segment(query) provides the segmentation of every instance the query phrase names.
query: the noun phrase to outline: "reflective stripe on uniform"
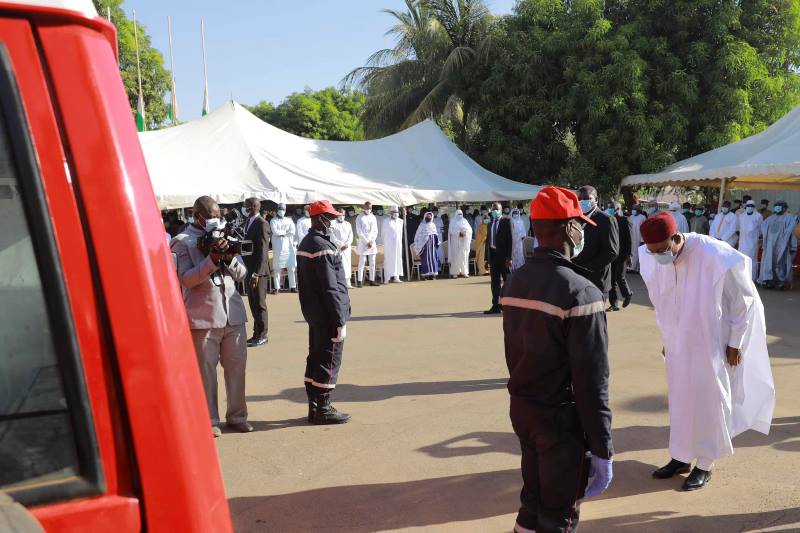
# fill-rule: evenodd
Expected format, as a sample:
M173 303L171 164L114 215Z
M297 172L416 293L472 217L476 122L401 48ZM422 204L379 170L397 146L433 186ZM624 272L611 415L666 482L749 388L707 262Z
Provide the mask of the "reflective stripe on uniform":
M318 252L313 253L302 251L297 251L296 254L298 256L305 257L311 259L317 258L326 255L337 255L337 251L333 250L325 249L327 250L322 250Z
M605 308L603 300L587 304L576 306L566 310L552 304L543 301L537 300L519 298L505 297L500 299L500 304L505 307L514 307L538 311L563 319L574 317L591 315L599 312L603 312Z
M325 384L319 383L311 379L311 378L306 377L305 376L304 381L313 385L320 388L330 389L334 389L336 386L336 384Z

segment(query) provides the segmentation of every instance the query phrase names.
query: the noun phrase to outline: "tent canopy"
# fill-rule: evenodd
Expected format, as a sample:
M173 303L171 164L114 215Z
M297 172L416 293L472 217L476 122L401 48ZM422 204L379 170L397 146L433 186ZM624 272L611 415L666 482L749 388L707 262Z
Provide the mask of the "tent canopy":
M762 132L739 141L679 162L658 173L628 176L622 182L622 186L665 185L692 186L718 186L723 179L731 180L730 186L745 189L800 189L800 105Z
M179 126L140 134L140 139L157 200L162 210L190 206L201 195L213 196L219 203L236 203L252 196L289 204L303 204L324 198L336 204L360 204L367 201L377 204L411 205L428 202L510 200L523 200L535 197L540 188L506 179L484 169L457 148L441 131L433 121L427 120L399 133L377 140L350 142L312 140L293 135L265 123L232 100L203 118Z

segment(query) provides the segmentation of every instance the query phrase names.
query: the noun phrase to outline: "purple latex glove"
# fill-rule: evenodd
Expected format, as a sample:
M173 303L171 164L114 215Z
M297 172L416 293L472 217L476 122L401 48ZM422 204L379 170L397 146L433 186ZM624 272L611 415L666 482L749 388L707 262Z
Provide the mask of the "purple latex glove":
M589 478L585 494L585 498L590 498L598 496L605 492L610 485L613 477L613 459L604 459L596 456L592 456L590 465Z

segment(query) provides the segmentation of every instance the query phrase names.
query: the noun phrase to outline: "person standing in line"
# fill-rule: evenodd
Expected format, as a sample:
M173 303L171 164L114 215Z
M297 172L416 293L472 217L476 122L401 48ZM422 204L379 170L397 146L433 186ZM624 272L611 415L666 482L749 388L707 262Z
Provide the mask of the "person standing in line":
M761 199L761 206L759 212L764 220L765 220L774 213L770 207L769 208L770 201L767 199Z
M421 263L420 268L420 276L423 280L436 279L439 273L439 266L437 250L440 246L439 236L438 231L433 221L433 213L429 212L425 212L423 216L423 220L418 227L413 243L414 251L419 258Z
M695 206L693 216L690 223L690 232L704 235L708 235L710 227L702 205Z
M617 257L612 264L612 284L609 295L610 301L609 311L619 311L620 307L617 304L619 300L617 293L622 297L622 308L626 307L630 304L633 294L628 284L626 277L626 268L631 262L632 233L631 224L628 219L624 214L621 205L617 202L615 215L619 232L619 252Z
M365 202L362 207L362 210L356 219L356 233L358 238L357 253L359 256L359 261L357 275L357 288L363 287L364 273L365 267L369 261L369 280L371 286L378 286L375 280L376 274L376 264L378 228L376 219L372 212L372 206L370 202Z
M473 234L475 239L477 239L478 230L483 223L484 225L484 219L488 217L488 211L486 206L481 206L480 209L474 219L473 224ZM477 243L476 245L476 251L477 249Z
M486 244L488 236L488 230L490 222L490 219L488 215L484 215L478 228L476 234L474 249L475 249L475 256L478 274L480 277L489 274L488 263L486 255Z
M340 252L330 239L331 227L339 214L328 201L317 201L308 206L312 221L311 229L298 250L299 300L303 316L309 326L309 354L307 358L304 382L308 399L308 422L318 425L340 424L348 422L352 416L335 409L331 404L331 395L337 385L342 359L344 342L347 332L346 323L350 319L351 309Z
M520 496L521 504L514 527L515 533L572 533L578 530L581 500L603 494L613 479L613 450L608 386L609 374L607 330L604 296L589 279L590 272L571 261L583 246L584 225L591 228L596 222L584 215L575 193L559 187L544 187L531 204L531 219L538 245L524 266L511 276L503 291L503 327L506 362L509 373L510 416L513 429L520 442L523 486Z
M246 314L243 300L236 288L236 283L242 282L248 274L241 256L230 253L227 241L220 238L205 246L208 234L225 226L218 203L210 196L201 196L195 202L193 208L194 222L172 240L171 249L177 258L179 279L184 290L184 300L208 407L212 433L215 438L222 436L218 406L217 364L221 364L224 371L227 402L226 425L233 430L246 433L254 430L247 421L248 417L245 390L245 379L247 355Z
M245 239L252 242L252 254L248 255L243 258L249 277L246 283L248 301L254 322L253 335L247 342L247 347L255 347L267 344L268 340L268 312L266 298L270 273L268 253L271 234L269 225L260 215L261 203L256 197L245 199L244 207L249 217L245 224Z
M667 375L669 418L669 463L653 472L653 477L660 479L670 478L679 473L690 473L683 483L683 491L701 489L709 481L714 461L733 454L732 438L750 428L768 435L774 410L775 392L766 340L764 309L752 279L749 258L723 242L703 235L680 233L673 218L660 213L641 225L644 244L641 259L641 273L655 311L657 324L662 334ZM696 460L696 466L690 471L691 463Z
M430 211L432 214L434 224L437 230L438 236L437 261L440 265L445 263L444 249L442 245L447 239L444 226L444 221L440 215L439 207L434 205Z
M752 277L755 282L758 278L758 258L759 240L761 236L761 227L763 222L763 218L755 209L755 202L751 199L747 199L744 210L738 216L739 237L738 249L741 253L749 257L751 261Z
M463 215L461 210L457 210L452 221L449 226L448 233L448 261L450 265L450 277L469 278L469 256L472 239L472 228L470 223Z
M631 225L631 261L630 270L637 272L639 271L639 248L641 241L640 229L641 225L647 218L644 214L642 214L640 206L636 205L631 210L631 215L629 218Z
M375 242L378 246L384 244L383 229L383 224L387 217L386 217L383 206L373 206L373 213L375 217L378 231L378 235Z
M384 219L382 233L384 241L384 283L402 283L400 278L404 275L403 260L403 240L404 222L399 216L399 207L394 205L389 207L389 216Z
M339 208L337 219L332 222L330 238L339 251L341 256L342 269L345 277L347 288L352 289L353 287L351 283L352 275L352 245L354 241L352 226L349 222L345 220L346 209Z
M791 287L793 273L792 268L793 257L798 248L798 241L793 232L798 224L798 217L790 213L786 201L778 200L773 206L773 215L762 222L763 249L760 273L758 278L759 284L770 289L775 288L783 290Z
M502 287L505 283L512 263L512 233L510 219L501 217L502 209L500 202L495 202L492 206L491 216L492 220L489 227L486 245L486 255L489 265L491 277L492 307L483 314L498 314L502 312L499 300L502 293Z
M732 247L736 248L738 241L738 220L735 214L731 213L731 201L725 201L720 213L716 215L713 221L710 225L710 237L726 242Z
M309 206L305 205L302 210L302 215L296 222L296 245L299 246L299 245L308 233L310 229L311 223L309 212Z
M585 227L585 245L579 255L574 258L573 262L591 271L590 279L603 293L607 300L611 287L611 267L613 262L619 254L619 233L615 217L608 216L605 212L598 208L597 201L597 193L594 187L586 185L580 188L578 194L583 213L596 224Z
M286 216L286 204L279 204L275 217L271 220L270 225L272 237L273 261L273 283L272 294L278 294L280 287L280 276L282 269L286 269L289 282L290 292L297 293L296 268L296 241L295 237L296 229L294 222Z
M527 234L519 209L517 208L511 210L512 247L512 270L515 270L521 267L525 262L525 258L522 243Z
M676 202L672 202L669 207L669 212L675 219L679 229L683 233L689 233L689 224L687 218L681 212L681 205Z
M689 202L683 202L681 211L684 216L691 227L691 221L694 215L692 208L692 204Z

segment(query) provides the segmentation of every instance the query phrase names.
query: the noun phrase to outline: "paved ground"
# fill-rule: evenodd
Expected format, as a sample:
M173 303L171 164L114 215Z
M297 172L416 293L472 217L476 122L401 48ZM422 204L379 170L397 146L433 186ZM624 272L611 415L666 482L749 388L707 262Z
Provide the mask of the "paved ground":
M249 435L227 434L217 441L235 525L238 532L379 531L383 530L509 532L515 516L521 482L518 470L518 446L508 421L501 319L482 315L489 295L488 277L353 290L353 311L335 405L354 415L350 425L316 428L305 424L305 395L302 382L307 334L295 295L270 296L270 345L249 352L248 393L251 420L257 431ZM611 399L614 414L615 478L611 489L601 499L583 504L581 532L681 532L800 531L800 293L764 293L773 370L779 396L771 435L750 432L735 439L736 455L720 462L708 487L696 493L678 492L682 479L656 481L649 473L667 460L666 385L659 334L640 279L634 276L635 302L626 311L610 314Z

